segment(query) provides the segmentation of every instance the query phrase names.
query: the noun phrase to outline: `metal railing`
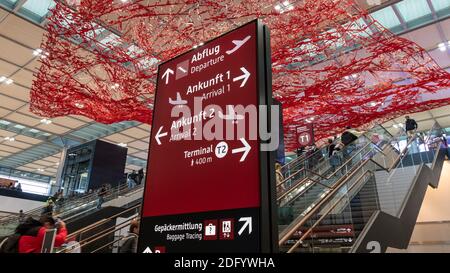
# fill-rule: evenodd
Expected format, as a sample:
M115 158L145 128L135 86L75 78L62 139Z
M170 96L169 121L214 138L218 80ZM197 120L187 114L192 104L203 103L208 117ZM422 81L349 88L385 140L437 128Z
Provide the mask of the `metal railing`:
M348 181L353 178L353 175L363 168L368 162L373 162L372 158L368 158L361 164L344 178L337 182L327 194L309 211L280 238L279 242L279 246L283 246L301 227L311 220L313 216L317 213L322 206L326 204L341 190L346 186ZM312 231L337 205L341 199L345 197L345 194L321 216L318 220L314 221L314 224L310 226L306 232L297 240L293 246L289 248L288 253L290 253L298 247L302 242ZM406 156L406 152L407 152L412 142L416 140L417 136L410 139L405 147L395 159L390 167L385 170L391 172L399 163L402 158ZM367 175L368 171L367 171L357 179L357 180L351 187L346 190L349 192Z

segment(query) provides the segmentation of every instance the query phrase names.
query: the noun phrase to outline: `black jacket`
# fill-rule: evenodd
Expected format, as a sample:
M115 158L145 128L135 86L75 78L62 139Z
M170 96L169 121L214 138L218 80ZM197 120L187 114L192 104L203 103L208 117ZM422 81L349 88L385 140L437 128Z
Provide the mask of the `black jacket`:
M406 126L406 131L410 131L414 130L418 128L418 125L414 119L407 119L406 121L405 128Z

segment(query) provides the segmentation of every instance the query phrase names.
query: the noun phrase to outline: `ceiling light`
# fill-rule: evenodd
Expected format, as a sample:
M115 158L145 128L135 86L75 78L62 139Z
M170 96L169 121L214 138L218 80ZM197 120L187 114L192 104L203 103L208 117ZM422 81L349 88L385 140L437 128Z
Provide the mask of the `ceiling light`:
M199 46L203 46L205 44L203 42L199 44Z
M5 137L4 140L12 142L16 140L15 139L14 137Z
M84 108L84 104L80 103L75 103L75 106L80 109Z
M53 122L49 119L44 118L44 120L43 118L40 122L44 124L48 125L52 123Z
M376 106L378 104L375 102L371 102L370 105L372 106Z
M125 143L119 143L118 146L125 147L127 147L127 144Z
M393 125L394 128L398 128L398 125L396 124Z
M36 56L40 55L42 53L42 49L37 49L33 51L33 55Z
M275 10L280 11L281 9L281 7L278 3L275 7Z
M405 126L401 123L399 123L398 126L403 128Z
M4 82L8 85L13 83L13 80L11 79L8 79Z
M42 172L44 172L44 170L40 168L38 168L37 171Z
M6 80L7 78L5 76L1 76L0 79L0 83Z

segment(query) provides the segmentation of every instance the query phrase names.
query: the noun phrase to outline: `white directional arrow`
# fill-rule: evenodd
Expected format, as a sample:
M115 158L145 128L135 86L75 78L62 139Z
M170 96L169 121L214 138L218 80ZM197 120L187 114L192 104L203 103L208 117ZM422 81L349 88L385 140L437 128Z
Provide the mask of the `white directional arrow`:
M246 161L245 160L246 158L251 149L251 147L244 138L240 138L240 140L244 146L244 147L239 148L235 149L232 150L232 154L243 152L243 154L240 160L240 162Z
M163 128L163 127L162 125L155 136L155 140L157 141L158 145L162 145L161 144L160 138L168 135L168 133L167 132L163 133L161 133L161 132Z
M147 247L143 252L144 253L152 253L151 249L149 248L151 247Z
M244 224L238 232L239 236L243 233L247 226L249 230L249 233L247 234L251 234L252 232L252 217L241 217L239 220L239 222L245 222Z
M174 74L174 71L172 69L168 68L164 73L162 77L163 80L165 77L165 83L168 84L169 80L170 74Z
M241 67L240 69L244 74L233 79L233 82L240 81L238 80L243 80L240 86L241 87L245 86L245 85L247 81L251 75L246 69L247 68Z

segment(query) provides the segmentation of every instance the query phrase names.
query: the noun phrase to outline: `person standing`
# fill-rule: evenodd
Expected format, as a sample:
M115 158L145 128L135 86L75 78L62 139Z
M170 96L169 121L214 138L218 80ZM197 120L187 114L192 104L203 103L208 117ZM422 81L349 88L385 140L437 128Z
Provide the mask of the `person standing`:
M98 200L97 209L100 209L102 205L104 202L104 196L105 196L107 191L106 189L106 185L102 185L102 186L97 194L99 199Z
M25 224L19 225L15 232L21 235L18 244L18 253L40 253L41 251L45 234L48 229L57 229L57 233L54 240L54 247L60 247L66 241L67 235L67 231L65 223L60 220L57 227L55 220L51 216L45 215L40 218L40 221L33 220L32 218L27 220Z
M24 223L26 219L25 220L25 215L22 209L21 211L20 209L18 218L19 224L20 224Z
M415 136L414 135L418 127L418 125L416 121L409 116L405 116L405 129L408 136L409 137Z
M284 179L284 177L281 170L282 168L281 164L277 162L275 165L276 179L276 181L277 189L279 185L281 187L277 190L279 191L283 191L284 193L285 187L284 183L283 185L282 183Z
M123 242L120 248L120 253L137 253L137 247L139 232L139 222L136 220L132 220L130 224L129 232L127 236L123 239Z

